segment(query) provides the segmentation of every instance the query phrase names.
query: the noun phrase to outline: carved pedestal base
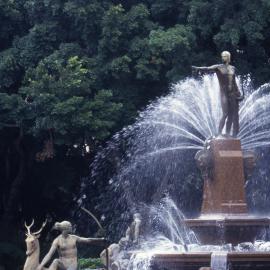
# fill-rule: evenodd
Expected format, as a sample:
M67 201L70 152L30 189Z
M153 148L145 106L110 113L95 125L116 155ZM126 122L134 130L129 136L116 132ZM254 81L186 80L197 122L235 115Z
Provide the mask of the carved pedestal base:
M234 139L217 139L210 141L209 148L208 150L210 153L212 165L210 177L206 178L204 184L204 191L202 208L201 213L203 215L218 213L217 214L225 213L223 214L247 214L247 208L244 185L244 170L243 155L241 147L240 140Z
M218 138L210 141L206 142L205 149L198 152L195 157L197 164L201 171L204 179L204 183L203 200L200 217L196 219L190 219L186 220L187 226L194 230L202 244L218 244L231 243L236 245L241 242L253 241L260 231L269 227L270 221L268 218L260 218L252 217L248 215L245 191L245 175L250 175L255 163L255 156L252 151L242 152L240 140L233 138Z

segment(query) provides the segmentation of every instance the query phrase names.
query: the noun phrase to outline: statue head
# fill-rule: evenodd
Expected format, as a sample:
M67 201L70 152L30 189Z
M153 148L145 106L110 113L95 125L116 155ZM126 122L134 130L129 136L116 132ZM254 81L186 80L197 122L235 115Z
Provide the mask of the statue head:
M226 51L223 51L221 54L221 56L223 63L230 63L231 59L231 55L230 52Z
M72 224L68 221L64 221L60 222L56 222L53 227L53 229L58 230L65 234L71 233L72 231Z

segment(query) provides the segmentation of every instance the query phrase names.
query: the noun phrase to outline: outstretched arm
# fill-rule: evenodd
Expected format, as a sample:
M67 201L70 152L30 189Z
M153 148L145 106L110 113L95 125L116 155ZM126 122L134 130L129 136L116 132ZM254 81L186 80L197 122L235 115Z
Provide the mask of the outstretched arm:
M99 243L103 243L105 242L105 238L87 238L76 236L76 241L79 243L95 243L93 242Z
M43 259L38 269L42 269L52 258L52 257L57 249L57 240L56 238L53 242L51 247L49 251L45 257Z
M192 69L196 71L209 72L213 72L217 71L219 65L211 65L213 66L206 67L202 67L192 66Z

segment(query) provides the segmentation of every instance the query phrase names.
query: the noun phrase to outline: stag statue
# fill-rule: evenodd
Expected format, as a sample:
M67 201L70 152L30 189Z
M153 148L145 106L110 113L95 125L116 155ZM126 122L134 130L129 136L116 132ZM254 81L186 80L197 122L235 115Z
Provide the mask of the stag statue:
M26 237L26 241L25 239L27 249L26 254L27 257L24 266L23 270L35 270L37 269L39 265L40 249L39 240L40 234L45 226L47 222L47 220L43 223L40 229L36 232L31 232L30 230L31 228L34 224L34 218L32 222L29 226L25 223L25 226L27 230Z

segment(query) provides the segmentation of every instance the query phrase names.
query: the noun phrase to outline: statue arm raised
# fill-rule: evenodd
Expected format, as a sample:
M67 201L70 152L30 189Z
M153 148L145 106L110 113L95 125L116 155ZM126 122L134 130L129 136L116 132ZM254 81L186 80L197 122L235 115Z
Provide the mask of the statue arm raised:
M45 257L43 259L38 269L43 269L43 268L51 259L57 249L57 240L56 238L53 242L51 247L49 251Z
M219 65L211 65L213 66L206 67L202 67L192 66L192 69L196 71L209 72L216 72L218 68Z

